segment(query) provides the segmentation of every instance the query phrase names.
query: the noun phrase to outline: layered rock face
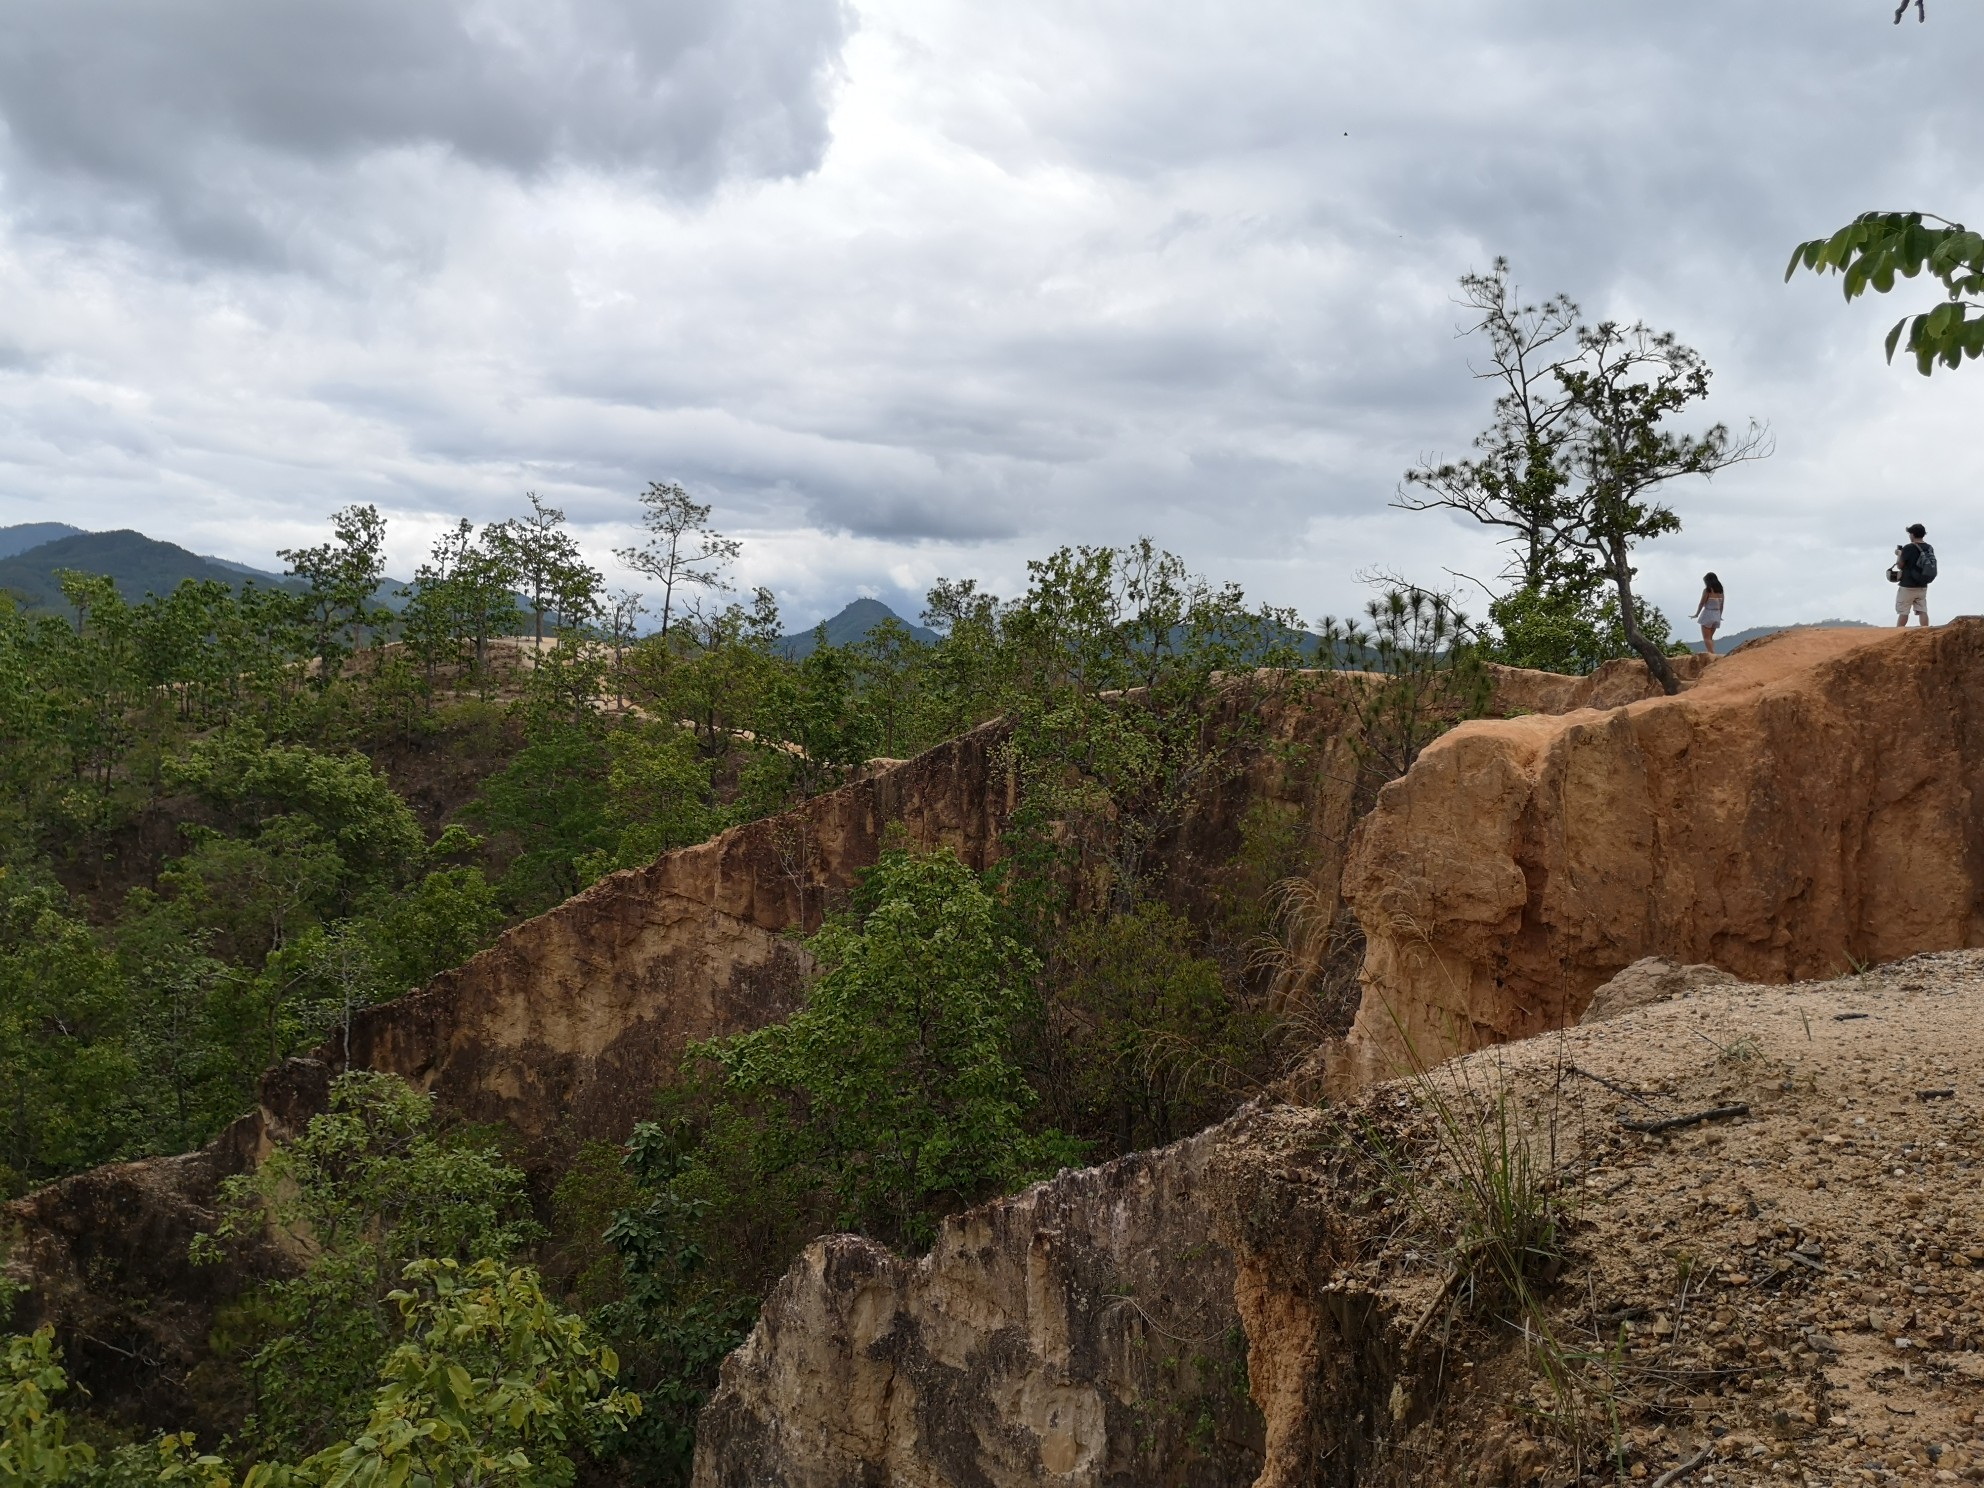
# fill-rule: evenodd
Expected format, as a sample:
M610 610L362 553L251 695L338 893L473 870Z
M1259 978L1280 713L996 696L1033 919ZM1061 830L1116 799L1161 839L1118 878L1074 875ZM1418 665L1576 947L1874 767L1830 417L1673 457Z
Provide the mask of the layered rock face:
M1060 1178L945 1224L929 1256L911 1262L857 1236L833 1236L811 1245L774 1292L751 1339L724 1364L722 1388L700 1423L697 1488L741 1488L774 1480L788 1488L828 1488L866 1482L1226 1484L1251 1481L1263 1458L1262 1421L1247 1395L1245 1339L1235 1301L1236 1262L1215 1221L1218 1166L1231 1134L1221 1129L1166 1150Z
M1610 709L1463 724L1428 748L1408 776L1387 786L1358 832L1343 889L1368 938L1360 1010L1348 1044L1329 1065L1336 1088L1576 1021L1597 986L1645 955L1711 964L1760 983L1826 975L1927 950L1984 944L1984 620L1963 620L1936 630L1795 630L1754 643L1712 665L1685 692Z
M807 982L811 963L792 933L810 931L879 856L885 831L918 848L948 847L975 868L992 861L1011 804L1010 784L993 762L1001 734L990 725L777 816L753 822L600 882L556 909L512 929L490 949L409 996L365 1010L353 1020L348 1051L341 1040L320 1053L327 1063L400 1073L470 1120L504 1123L532 1144L531 1166L553 1163L584 1139L618 1140L647 1112L653 1087L671 1077L688 1043L752 1029L790 1014Z
M1375 1152L1346 1147L1341 1123L1325 1113L1283 1106L1253 1110L1175 1146L1058 1178L946 1222L930 1254L912 1262L858 1237L834 1236L812 1244L772 1294L750 1339L725 1362L719 1388L699 1423L695 1488L845 1488L868 1484L1066 1485L1070 1488L1232 1488L1351 1482L1384 1451L1401 1343L1414 1310L1434 1288L1417 1276L1389 1288L1358 1257L1398 1214L1379 1215L1371 1201L1387 1174Z

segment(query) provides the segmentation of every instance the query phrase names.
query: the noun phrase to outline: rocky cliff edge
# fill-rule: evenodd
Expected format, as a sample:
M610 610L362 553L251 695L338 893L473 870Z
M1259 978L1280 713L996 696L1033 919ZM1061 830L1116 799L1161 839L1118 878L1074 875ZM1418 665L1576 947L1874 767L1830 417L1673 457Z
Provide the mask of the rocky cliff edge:
M1984 620L1969 618L1934 630L1793 630L1751 644L1710 666L1685 692L1611 708L1463 724L1427 748L1408 776L1385 787L1354 841L1342 887L1367 937L1360 1009L1347 1045L1328 1059L1334 1089L1573 1022L1599 984L1648 954L1711 964L1758 983L1831 975L1925 951L1984 944Z
M1415 1079L1378 1084L1336 1108L1259 1107L1175 1147L1059 1178L952 1220L928 1257L910 1261L848 1236L816 1242L774 1292L701 1421L696 1488L844 1488L913 1484L1369 1488L1675 1481L1693 1471L1719 1484L1984 1479L1984 1010L1984 953L1928 955L1843 981L1762 988L1694 967L1640 967L1607 1019L1453 1061ZM1520 1150L1560 1221L1527 1306L1478 1287L1483 1208L1467 1198L1489 1153Z

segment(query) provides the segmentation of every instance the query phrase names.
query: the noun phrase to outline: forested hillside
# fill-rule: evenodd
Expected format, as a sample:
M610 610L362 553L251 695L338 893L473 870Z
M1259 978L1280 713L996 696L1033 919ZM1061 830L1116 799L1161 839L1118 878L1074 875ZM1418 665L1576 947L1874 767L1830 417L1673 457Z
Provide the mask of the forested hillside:
M50 1408L67 1379L50 1329L15 1338L0 1378L0 1479L83 1484L276 1484L681 1482L689 1473L697 1413L772 1284L808 1239L838 1229L915 1250L945 1216L1070 1165L1173 1142L1284 1082L1351 1015L1362 932L1310 876L1296 807L1230 789L1249 772L1330 773L1338 833L1443 730L1486 704L1489 660L1583 672L1630 651L1671 692L1664 621L1631 594L1630 548L1679 522L1646 488L1723 458L1722 434L1618 500L1602 442L1540 442L1505 397L1477 459L1412 474L1427 500L1524 533L1488 630L1401 578L1352 626L1253 603L1150 544L1060 550L1034 562L1017 597L940 579L915 629L886 615L850 644L787 645L771 592L734 598L727 577L741 549L678 484L642 495L644 541L616 555L651 587L609 593L553 506L450 529L384 605L386 523L370 506L334 512L326 542L283 552L280 583L204 576L137 599L106 575L54 570L61 607L0 606L0 1191L15 1196L100 1164L197 1148L254 1107L263 1070L315 1049L318 1091L276 1144L195 1201L200 1238L160 1264L225 1267L195 1360L162 1385L139 1349L70 1338L131 1393ZM389 1074L342 1068L360 1010L411 991L605 876L789 808L996 718L979 770L1002 781L997 848L977 864L885 835L806 927L812 981L789 1016L691 1046L626 1142L574 1142L555 1173L531 1167L513 1129L471 1126ZM1616 327L1578 341L1590 374L1565 375L1564 428L1611 417L1651 357L1686 387L1636 417L1648 429L1701 392L1706 374L1668 343L1621 360ZM1498 349L1532 332L1499 269L1465 282ZM1273 731L1320 691L1320 732ZM1185 839L1213 801L1228 812L1217 835Z
M1147 545L1052 554L1011 602L959 581L931 591L932 643L887 619L859 643L784 656L775 601L669 604L663 629L637 640L629 596L606 597L549 508L528 519L448 535L392 616L373 604L385 529L369 510L337 513L328 543L287 555L295 588L197 581L132 604L101 576L62 575L69 616L0 606L0 771L6 844L0 887L4 1183L14 1193L99 1163L196 1147L249 1107L263 1068L336 1037L356 1010L414 987L603 875L838 786L873 756L905 756L1003 713L1021 798L1005 864L983 878L945 854L890 853L810 948L828 973L794 1022L701 1051L627 1150L590 1149L556 1192L528 1203L496 1134L451 1129L395 1081L349 1077L307 1141L239 1186L239 1218L214 1232L211 1254L255 1267L263 1204L294 1204L327 1255L226 1324L205 1397L257 1459L298 1461L361 1428L394 1327L387 1295L412 1263L535 1260L617 1346L649 1409L595 1456L666 1477L686 1470L695 1408L795 1243L848 1224L913 1245L942 1213L1067 1163L1182 1136L1281 1072L1287 1019L1259 999L1275 881L1291 872L1288 822L1249 822L1242 891L1196 922L1179 912L1160 845L1195 801L1222 786L1254 728L1244 707L1207 719L1222 677L1291 679L1293 615L1252 606ZM1387 609L1365 646L1462 689L1425 707L1450 708L1472 674L1441 606L1420 596ZM393 1191L412 1173L441 1207L403 1213ZM421 1307L446 1308L452 1273L431 1273Z

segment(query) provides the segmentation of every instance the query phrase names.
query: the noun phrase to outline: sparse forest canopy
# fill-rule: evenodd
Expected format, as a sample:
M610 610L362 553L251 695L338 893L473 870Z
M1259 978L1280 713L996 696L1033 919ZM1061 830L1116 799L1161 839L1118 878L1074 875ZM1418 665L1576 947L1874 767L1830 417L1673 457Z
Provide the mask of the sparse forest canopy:
M1479 653L1446 601L1403 591L1373 603L1369 627L1327 625L1319 647L1293 612L1252 603L1151 544L1063 549L1031 564L1024 592L1005 600L966 580L938 582L922 617L937 639L885 622L858 643L787 656L774 596L723 587L738 547L679 486L654 486L641 565L663 591L607 595L554 508L533 495L515 519L446 528L393 609L380 601L386 525L369 507L335 513L327 542L289 552L294 589L198 582L132 605L101 577L65 575L66 615L0 605L0 1163L8 1195L101 1162L194 1148L247 1108L265 1066L342 1037L357 1009L413 988L600 877L842 785L875 756L905 757L996 717L995 764L1014 784L999 866L981 875L949 855L893 846L811 943L823 975L791 1021L696 1050L626 1149L595 1146L535 1204L494 1134L452 1129L423 1098L383 1075L347 1074L306 1133L229 1189L206 1259L245 1266L271 1220L314 1237L302 1272L260 1288L219 1320L213 1343L232 1442L212 1457L183 1435L119 1444L109 1416L17 1413L5 1444L90 1484L344 1481L340 1473L481 1473L474 1481L565 1484L572 1460L656 1482L686 1481L695 1413L770 1284L809 1237L841 1226L916 1248L949 1213L1065 1164L1173 1141L1224 1115L1346 1015L1356 941L1330 902L1284 918L1302 867L1290 806L1250 810L1220 861L1184 869L1179 842L1253 768L1316 773L1326 758L1268 725L1315 691L1356 744L1334 764L1363 800L1486 694ZM62 1372L50 1339L12 1345L10 1400L52 1399ZM1337 665L1387 674L1390 687L1327 675Z

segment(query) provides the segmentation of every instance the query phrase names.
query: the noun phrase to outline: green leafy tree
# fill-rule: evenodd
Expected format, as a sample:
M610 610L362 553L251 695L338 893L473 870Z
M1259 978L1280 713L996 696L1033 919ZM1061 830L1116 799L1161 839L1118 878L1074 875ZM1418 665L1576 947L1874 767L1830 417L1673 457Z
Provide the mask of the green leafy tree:
M312 638L313 652L320 662L319 685L327 686L338 677L344 659L360 649L366 636L390 621L390 613L374 602L384 575L385 519L370 505L353 505L332 515L333 541L311 547L279 550L278 555L288 566L286 573L303 581L302 604Z
M513 551L494 523L478 534L468 519L461 519L436 540L428 561L419 567L407 594L402 627L422 657L431 691L439 666L466 667L478 680L487 682L490 640L517 632L522 620L513 589L518 580Z
M710 763L701 756L691 735L675 727L633 725L613 729L607 736L608 764L604 824L614 836L614 847L594 865L597 872L640 866L668 850L706 840L725 824L725 813L713 802Z
M632 648L628 663L629 688L639 706L665 721L688 723L701 749L711 760L724 756L771 726L765 717L775 690L791 668L774 650L781 633L778 608L769 590L759 588L749 609L734 603L715 609L690 608L667 640L654 636Z
M1640 622L1640 602L1634 594L1632 552L1641 543L1680 529L1680 517L1655 495L1659 487L1680 476L1706 476L1769 453L1768 436L1754 424L1746 436L1736 437L1720 422L1697 434L1676 433L1664 427L1667 421L1707 395L1710 372L1705 360L1669 333L1656 333L1642 323L1627 327L1607 322L1579 331L1581 361L1558 374L1574 406L1577 428L1566 459L1574 479L1573 493L1559 529L1568 545L1595 561L1611 581L1625 638L1669 695L1678 691L1678 680L1661 646Z
M880 751L887 757L903 757L919 743L914 726L914 701L921 687L920 673L930 650L898 619L892 615L875 625L861 641L850 648L861 695L873 720Z
M490 834L492 845L509 859L499 883L504 903L518 912L535 913L577 893L601 867L600 855L614 852L617 835L607 818L609 757L605 723L591 716L575 720L550 710L539 710L526 724L526 744L503 769L489 778L475 799L461 814Z
M411 1261L388 1299L397 1313L397 1343L384 1357L361 1429L293 1465L267 1456L240 1476L241 1488L568 1488L575 1476L574 1456L622 1432L642 1412L639 1396L617 1387L618 1361L612 1350L589 1336L582 1320L555 1307L532 1268L444 1258ZM8 1341L0 1383L0 1486L26 1488L231 1488L236 1476L222 1456L197 1453L188 1433L163 1435L148 1444L120 1447L100 1469L93 1447L68 1441L68 1420L51 1402L68 1387L50 1327Z
M1499 386L1492 423L1476 439L1474 456L1411 469L1394 504L1407 510L1451 510L1495 532L1508 555L1500 577L1510 588L1491 596L1483 656L1505 664L1581 675L1608 659L1635 654L1608 561L1574 539L1582 495L1572 457L1589 431L1587 414L1569 378L1592 360L1597 333L1580 326L1578 306L1562 293L1543 301L1524 301L1507 260L1498 257L1489 273L1461 276L1462 301L1477 317L1462 332L1486 340L1489 364L1475 376ZM1631 618L1641 634L1666 651L1666 621L1634 598Z
M927 594L922 622L941 636L918 673L915 742L922 747L955 736L998 715L1003 710L1012 678L1013 657L1003 643L1003 620L1007 608L995 595L980 590L976 581L939 579Z
M1266 1079L1274 1029L1266 1016L1236 1006L1219 964L1196 952L1198 933L1184 916L1163 903L1145 901L1127 914L1083 917L1058 938L1048 977L1044 1036L1030 1042L1027 1062L1044 1100L1043 1116L1057 1128L1076 1134L1111 1156L1168 1144L1223 1117L1239 1097Z
M721 1363L744 1339L758 1315L760 1296L796 1250L829 1222L823 1203L790 1174L762 1170L759 1126L748 1104L720 1104L697 1120L690 1111L707 1092L692 1087L668 1092L657 1103L677 1108L669 1116L637 1125L623 1156L634 1199L615 1213L604 1235L621 1263L618 1295L598 1311L601 1328L624 1344L645 1405L644 1417L619 1446L644 1481L686 1485L693 1465L697 1417L715 1385Z
M493 530L494 539L503 551L532 613L535 641L542 648L545 616L552 613L561 629L583 625L597 608L602 575L586 563L574 539L564 530L565 512L543 502L535 492L527 492L532 514L506 522Z
M461 964L491 943L504 918L494 889L480 867L460 866L431 869L409 892L391 897L362 923L382 996L393 996L419 987L443 971Z
M457 1485L461 1488L563 1488L574 1480L573 1452L622 1429L641 1414L640 1396L615 1387L619 1364L612 1350L590 1338L580 1317L563 1312L546 1296L535 1270L482 1259L467 1264L451 1258L424 1258L405 1267L406 1286L389 1294L400 1314L402 1339L387 1356L379 1372L380 1385L361 1430L290 1469L252 1469L243 1488L358 1488L362 1485Z
M686 1478L696 1412L714 1384L716 1367L751 1324L761 1294L804 1241L831 1227L853 1228L895 1245L926 1245L943 1214L1030 1180L1073 1158L1072 1143L1027 1121L1035 1098L1020 1068L1017 1042L1038 1023L1029 954L1000 929L998 909L985 886L947 851L921 855L892 849L866 877L852 914L829 924L811 943L826 971L788 1022L692 1049L706 1083L673 1094L674 1115L636 1128L628 1160L642 1200L617 1216L609 1237L625 1259L626 1297L605 1315L639 1358L641 1388L653 1408L634 1447L650 1472L672 1482Z
M8 1339L0 1382L0 1484L7 1488L59 1488L63 1485L87 1483L97 1456L88 1444L69 1442L67 1418L53 1406L54 1399L69 1388L51 1326L44 1325L33 1334Z
M337 856L341 902L351 904L370 891L400 888L425 860L425 841L416 817L369 758L354 751L327 752L305 746L272 743L251 726L240 725L193 743L168 771L171 781L213 803L237 829L266 828L284 819L306 821Z
M1010 834L1015 860L1010 878L1038 945L1069 901L1128 912L1150 892L1166 867L1159 849L1240 768L1246 745L1259 736L1260 703L1291 683L1296 627L1293 612L1247 606L1237 587L1211 585L1145 539L1122 549L1066 549L1030 565L1029 591L999 614L1002 688L1010 731L1005 753L1022 791Z
M1589 590L1590 566L1561 536L1568 476L1562 457L1575 432L1574 407L1559 374L1578 360L1579 307L1562 293L1542 302L1524 302L1507 258L1496 258L1490 273L1461 276L1462 301L1477 317L1462 333L1486 339L1489 365L1474 376L1499 386L1491 425L1474 439L1475 456L1411 469L1394 505L1413 511L1451 509L1497 532L1510 555L1504 574L1521 591Z
M1501 533L1512 554L1503 575L1514 587L1491 603L1490 618L1503 636L1497 660L1582 671L1614 651L1615 634L1670 694L1679 684L1664 651L1664 622L1642 613L1631 555L1640 544L1679 529L1680 517L1652 493L1677 476L1706 475L1769 453L1768 438L1756 425L1740 438L1719 423L1699 434L1675 434L1665 424L1707 395L1710 370L1700 354L1643 324L1579 325L1577 306L1562 294L1542 303L1523 303L1503 258L1489 274L1462 277L1463 299L1480 317L1467 331L1487 337L1491 367L1480 375L1501 385L1492 425L1476 439L1477 456L1411 470L1396 504L1412 510L1449 509Z
M873 753L877 732L876 719L860 689L856 658L845 649L821 642L795 668L776 677L764 712L772 736L790 746L793 776L807 796L838 784Z
M1956 223L1922 212L1866 212L1831 235L1802 243L1794 251L1785 273L1787 282L1801 267L1816 273L1835 272L1841 276L1843 295L1849 302L1870 289L1884 295L1894 288L1897 277L1912 279L1925 274L1943 287L1944 299L1931 309L1897 321L1885 340L1890 363L1899 347L1914 355L1920 374L1929 376L1937 364L1954 370L1965 359L1984 359L1984 235Z
M1366 769L1379 784L1404 776L1427 745L1462 719L1479 716L1489 702L1490 682L1469 622L1446 595L1410 588L1389 590L1366 606L1369 629L1341 628L1327 618L1321 626L1325 647L1354 658L1359 667L1384 679L1383 685L1359 688L1355 746Z
M1605 591L1601 575L1594 587L1520 588L1492 598L1487 611L1489 626L1480 650L1481 659L1506 665L1576 675L1589 674L1607 661L1634 655L1622 624L1617 596ZM1666 654L1674 650L1670 624L1659 608L1636 596L1636 617L1641 632Z
M134 1154L143 1123L133 1095L139 1069L126 1035L132 1015L130 991L115 962L51 880L19 867L0 866L0 1194L10 1197L35 1184L85 1166Z
M1023 1116L1034 1100L1013 1057L1015 1032L1031 1011L1032 957L999 928L994 902L979 881L947 850L924 855L886 852L865 883L866 915L829 922L811 944L825 970L801 1011L786 1022L701 1048L721 1069L725 1093L744 1100L788 1102L792 1124L770 1132L769 1155L778 1165L803 1170L834 1200L838 1221L895 1243L926 1244L941 1213L1029 1177L1064 1153L1053 1140L1028 1133Z
M255 1430L266 1450L282 1456L314 1451L363 1424L371 1387L393 1335L393 1283L412 1261L507 1259L539 1233L529 1214L523 1178L495 1149L438 1130L431 1099L390 1075L351 1071L334 1082L329 1110L312 1119L303 1135L276 1150L254 1173L227 1180L222 1195L226 1217L214 1234L197 1244L196 1258L223 1260L232 1244L272 1226L309 1237L313 1255L302 1276L264 1284L232 1326L247 1336L245 1370L256 1400Z
M642 593L622 587L609 592L602 608L602 628L613 659L612 675L616 702L624 709L626 703L626 657L637 638L638 617L646 611Z

